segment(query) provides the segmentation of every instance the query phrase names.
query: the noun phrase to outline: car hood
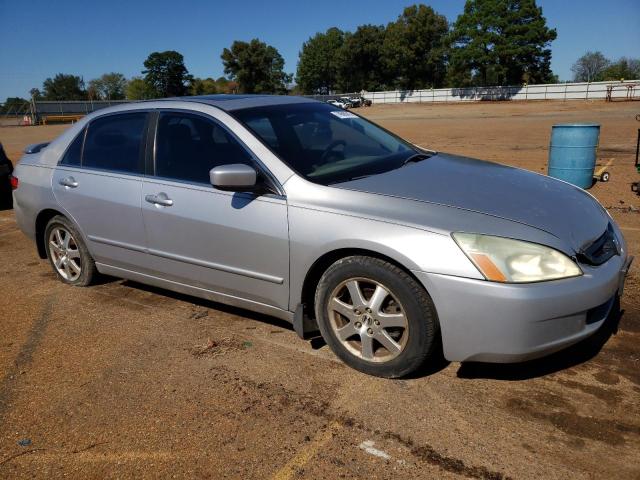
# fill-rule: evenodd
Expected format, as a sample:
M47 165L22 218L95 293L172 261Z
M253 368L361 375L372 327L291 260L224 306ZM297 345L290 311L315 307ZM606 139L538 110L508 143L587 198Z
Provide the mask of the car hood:
M385 173L333 185L340 188L437 204L467 210L516 222L545 231L569 243L577 253L603 234L610 220L604 209L586 192L569 184L549 177L509 166L446 154L439 153L429 158Z

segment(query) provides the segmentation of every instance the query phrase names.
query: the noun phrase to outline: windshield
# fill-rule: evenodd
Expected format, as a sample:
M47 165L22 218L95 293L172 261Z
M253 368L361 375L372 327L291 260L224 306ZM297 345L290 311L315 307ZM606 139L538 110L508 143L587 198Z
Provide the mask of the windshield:
M308 103L269 106L237 110L231 113L251 130L292 169L310 181L323 184L337 183L385 172L402 166L406 160L420 153L418 149L381 128L354 114L325 103L312 102Z

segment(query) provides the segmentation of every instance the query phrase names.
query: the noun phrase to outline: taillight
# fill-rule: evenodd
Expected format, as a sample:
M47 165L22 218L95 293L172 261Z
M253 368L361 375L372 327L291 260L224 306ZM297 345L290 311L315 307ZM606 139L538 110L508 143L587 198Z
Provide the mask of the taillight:
M16 190L18 188L19 184L19 179L16 177L12 175L10 175L10 181L12 190Z

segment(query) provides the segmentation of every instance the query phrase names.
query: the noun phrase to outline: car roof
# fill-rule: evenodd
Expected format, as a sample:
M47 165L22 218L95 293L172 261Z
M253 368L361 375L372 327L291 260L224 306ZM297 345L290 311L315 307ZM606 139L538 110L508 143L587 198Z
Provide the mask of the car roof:
M296 96L278 95L242 94L218 94L216 95L205 95L195 96L177 97L152 100L160 102L182 101L208 104L219 108L226 111L230 111L249 108L276 105L318 102L314 99Z

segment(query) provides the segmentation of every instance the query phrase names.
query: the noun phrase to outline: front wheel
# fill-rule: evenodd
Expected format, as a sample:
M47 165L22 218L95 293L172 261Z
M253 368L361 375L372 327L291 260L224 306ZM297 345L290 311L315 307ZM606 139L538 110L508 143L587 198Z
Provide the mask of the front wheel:
M405 271L390 263L376 258L361 256L352 256L337 261L323 275L318 285L315 300L316 317L323 337L334 353L348 365L362 372L380 377L395 378L405 376L420 367L434 350L438 329L437 315L432 300L422 286Z
M68 284L79 286L87 286L91 284L97 273L94 261L75 226L66 218L62 216L55 216L47 224L44 235L46 253L52 267L59 279Z

